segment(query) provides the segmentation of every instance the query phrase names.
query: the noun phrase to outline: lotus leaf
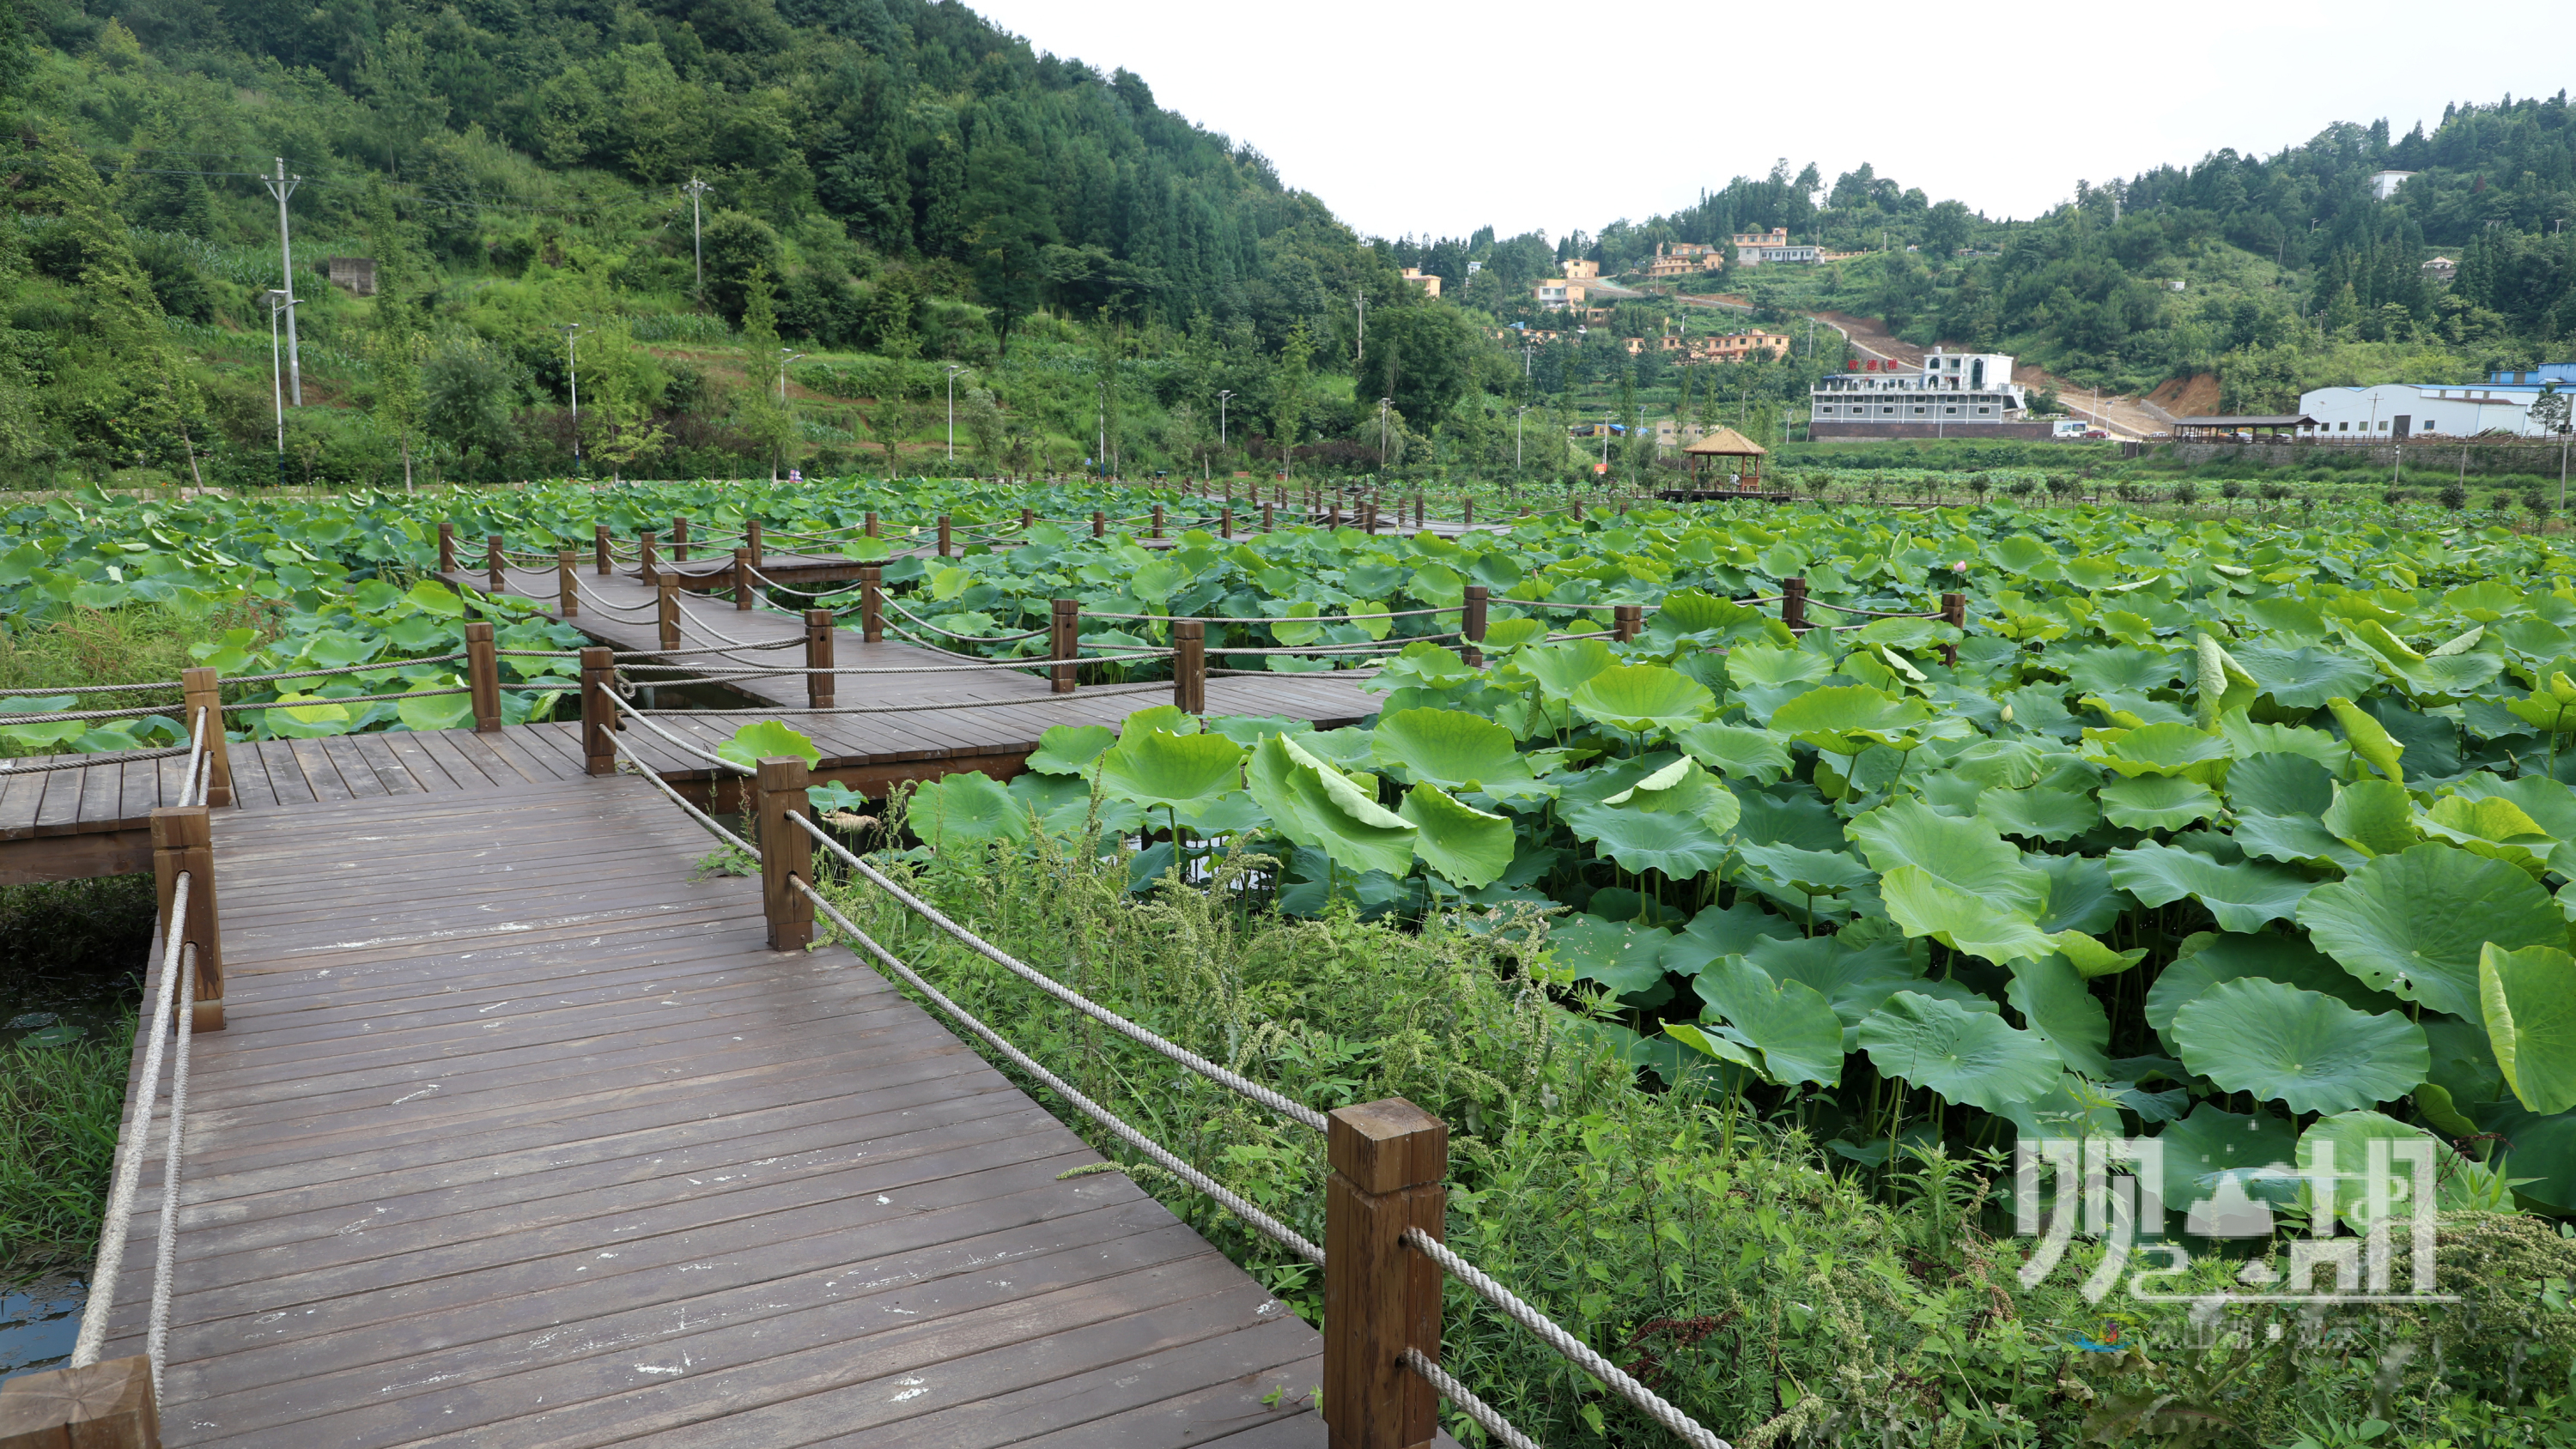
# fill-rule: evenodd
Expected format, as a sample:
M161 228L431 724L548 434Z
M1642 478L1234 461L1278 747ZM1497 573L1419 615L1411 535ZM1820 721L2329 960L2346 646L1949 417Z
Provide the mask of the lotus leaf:
M2214 985L2245 977L2259 977L2330 995L2365 1014L2402 1010L2399 999L2364 985L2297 936L2265 931L2251 934L2199 933L2185 939L2176 960L2163 969L2146 995L2144 1015L2150 1028L2169 1037L2174 1013Z
M1457 710L1413 709L1382 716L1369 741L1375 763L1403 770L1412 780L1437 784L1451 790L1480 790L1490 795L1542 797L1550 792L1535 780L1509 729Z
M1424 780L1410 788L1398 813L1417 828L1413 846L1424 863L1448 882L1466 890L1476 890L1497 880L1512 862L1515 841L1512 821L1458 803L1434 784Z
M1815 688L1788 700L1771 713L1767 726L1773 731L1793 737L1816 748L1840 754L1857 755L1869 744L1909 746L1915 742L1910 731L1931 719L1931 709L1920 700L1896 698L1865 684Z
M1597 981L1619 996L1643 994L1661 985L1665 976L1664 957L1674 934L1660 928L1608 921L1592 915L1579 915L1550 922L1546 940L1557 966L1571 970L1577 980Z
M1616 658L1600 640L1576 640L1553 645L1529 647L1514 656L1513 664L1537 680L1548 699L1567 700L1582 684L1617 664Z
M2084 756L2126 777L2189 775L2207 782L2208 772L2194 768L2230 758L2225 740L2185 724L2154 724L2114 736L2088 741Z
M1720 723L1701 723L1673 733L1673 742L1705 765L1726 774L1768 784L1788 773L1792 764L1785 740L1767 730Z
M2108 1014L2086 985L2086 979L2064 955L2052 954L2014 962L2005 998L2021 1013L2031 1030L2052 1046L2067 1068L2094 1080L2109 1080L2114 1074L2106 1054L2110 1033Z
M916 787L905 810L905 825L935 850L977 849L996 839L1022 841L1031 837L1029 810L1003 787L978 771L923 783Z
M2489 943L2481 949L2479 984L2487 1034L2504 1081L2525 1106L2536 1113L2553 1114L2576 1108L2576 959L2560 946L2534 946L2506 952Z
M1385 809L1328 763L1302 749L1293 736L1271 736L1251 752L1246 782L1251 795L1269 815L1273 826L1294 843L1323 853L1333 864L1355 871L1381 870L1399 877L1409 869L1414 856L1412 840L1418 827Z
M398 716L406 729L424 731L462 728L472 720L472 699L466 694L410 696L396 702Z
M1710 689L1675 669L1659 665L1615 665L1594 674L1574 688L1569 701L1576 712L1598 724L1633 733L1649 729L1678 730L1707 719L1716 705Z
M2048 786L2034 786L2027 788L1989 788L1980 795L1976 804L1976 816L2003 834L2061 842L2090 829L2102 820L2102 812L2091 795Z
M1132 719L1121 735L1118 744L1099 758L1098 781L1105 794L1145 806L1180 807L1210 800L1239 786L1243 749L1220 734L1179 734L1163 729L1139 728Z
M1903 800L1873 810L1852 821L1847 832L1873 866L1885 873L1910 865L2007 911L2034 918L2047 904L2048 879L1984 822L1942 815L1917 800Z
M2373 686L2377 675L2368 665L2349 656L2306 647L2279 648L2247 643L2234 650L2234 656L2265 697L2286 708L2309 711L2324 706L2330 698L2355 696Z
M1038 749L1030 754L1027 763L1031 770L1049 774L1079 776L1087 780L1096 775L1099 758L1115 745L1118 735L1106 726L1052 726L1041 735Z
M2202 1237L2269 1237L2274 1226L2269 1207L2240 1198L2238 1214L2216 1212L2223 1181L2233 1180L2240 1192L2250 1178L2270 1187L2270 1196L2285 1196L2298 1142L2293 1123L2266 1111L2240 1115L2205 1101L2186 1117L2166 1127L2154 1140L2162 1144L2163 1202L2167 1209L2184 1210L2186 1230Z
M820 754L808 737L779 721L772 720L743 725L717 749L718 757L746 770L755 770L760 759L790 757L802 759L809 770L819 764Z
M2056 1084L2060 1066L2057 1053L2037 1034L2012 1028L1998 1017L1908 990L1897 992L1858 1026L1858 1043L1881 1073L1927 1088L1943 1098L1996 1111L2047 1092Z
M1579 807L1566 816L1578 837L1594 841L1601 852L1630 872L1658 871L1673 879L1688 879L1718 868L1725 860L1728 848L1723 840L1693 816L1677 813L1653 812L1604 804Z
M2345 1111L2402 1096L2422 1081L2429 1064L2429 1047L2420 1028L2397 1013L2367 1015L2328 995L2250 976L2214 985L2180 1008L2173 1018L2173 1035L2185 1065L2226 1091L2246 1091L2261 1101L2282 1101L2295 1113Z
M2204 783L2174 776L2141 775L2108 783L2098 792L2103 814L2112 824L2135 829L2176 830L2216 815L2222 806L2218 796Z
M2257 930L2268 920L2289 919L2314 887L2310 880L2279 867L2246 862L2224 864L2197 852L2172 846L2151 844L2108 852L2105 858L2113 882L2148 906L2161 906L2189 895L2207 907L2224 930L2246 932Z
M2053 949L2050 938L2039 930L2030 916L1960 888L1918 866L1904 865L1883 874L1879 890L1889 916L1910 936L1930 936L1951 947L2000 964L2044 954Z
M1735 956L1713 963L1696 977L1699 998L1741 1034L1743 1040L1761 1053L1760 1071L1770 1081L1785 1086L1808 1082L1836 1086L1844 1060L1843 1024L1824 995L1800 980L1774 980L1767 972Z
M2479 1016L2478 964L2481 947L2490 942L2509 952L2537 944L2565 948L2568 926L2545 891L2522 869L2445 844L2428 843L2370 861L2344 881L2320 887L2297 910L2316 945L2361 980L2436 1009L2476 1020Z
M2356 1233L2368 1234L2376 1221L2369 1183L2373 1142L2416 1144L2430 1150L2436 1173L2450 1153L2420 1128L2369 1110L2348 1110L2322 1118L2300 1135L2295 1162L2302 1179L2299 1201L2315 1216L2320 1206L2312 1183L2329 1175L2334 1181L2335 1216ZM2392 1220L2402 1221L2414 1214L2412 1166L2390 1152L2384 1180L2387 1197L2384 1207Z
M2335 800L2321 816L2320 823L2331 835L2365 855L2373 856L2399 853L2418 842L2419 834L2413 822L2413 802L2404 787L2392 779L2364 778L2338 787Z
M2336 697L2328 700L2328 708L2344 730L2346 740L2355 754L2390 781L2402 781L2401 747L2378 720L2346 698Z
M2038 919L2041 932L2053 935L2069 930L2091 933L2107 931L2132 904L2113 882L2105 861L2076 855L2026 856L2025 863L2037 867L2048 879L2047 906Z

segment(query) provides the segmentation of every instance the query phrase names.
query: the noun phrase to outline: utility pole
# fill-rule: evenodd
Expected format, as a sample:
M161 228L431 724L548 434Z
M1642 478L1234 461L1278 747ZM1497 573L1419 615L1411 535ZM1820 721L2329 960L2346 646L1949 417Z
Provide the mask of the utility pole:
M807 355L782 347L778 378L778 394L782 415L787 416L792 424L793 418L787 410L787 371L789 364ZM950 440L950 455L953 460L953 373L956 369L952 367L952 390ZM774 450L772 483L777 482L779 452Z
M1365 291L1356 292L1357 322L1354 365L1356 369L1365 359Z
M690 195L692 206L693 252L695 262L695 297L703 303L703 269L701 197L709 186L694 176L682 189Z
M1228 446L1227 429L1227 403L1236 394L1231 390L1221 390L1218 396L1220 407L1220 452L1225 451Z
M583 324L576 323L560 324L567 332L568 369L572 427L574 472L578 475L582 469L582 462L578 407L577 334Z
M1389 410L1391 406L1391 398L1382 398L1380 403L1381 411L1381 446L1378 470L1379 477L1382 481L1385 472L1389 443Z
M1526 413L1531 410L1528 404L1517 406L1515 424L1515 490L1522 479L1524 454L1523 445Z
M953 473L954 453L954 378L963 369L959 364L948 364L946 368L947 390L947 458ZM782 401L784 383L782 367Z
M278 311L287 311L292 301L281 291L271 288L264 300L268 302L268 389L278 402L278 486L286 486L286 383L278 366Z
M287 201L300 181L300 176L291 176L286 172L284 159L277 156L275 177L262 177L264 185L278 201L281 248L282 284L285 310L285 347L288 371L295 406L302 406L300 375L300 353L298 348L292 282L291 239Z

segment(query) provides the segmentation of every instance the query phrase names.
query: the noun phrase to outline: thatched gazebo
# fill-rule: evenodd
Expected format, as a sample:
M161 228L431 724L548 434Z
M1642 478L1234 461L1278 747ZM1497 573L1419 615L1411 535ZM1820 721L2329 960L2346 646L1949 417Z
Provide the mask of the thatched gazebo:
M1760 492L1762 464L1768 450L1733 429L1721 426L1682 449L1689 461L1690 484L1692 492L1713 491ZM1700 475L1704 463L1713 464L1711 475L1721 472L1735 475L1736 480L1727 491L1703 486Z

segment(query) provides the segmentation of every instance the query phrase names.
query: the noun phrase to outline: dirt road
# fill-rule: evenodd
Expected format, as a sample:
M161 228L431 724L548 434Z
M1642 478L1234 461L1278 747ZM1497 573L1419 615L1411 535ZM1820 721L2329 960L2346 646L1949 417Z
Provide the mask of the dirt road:
M2058 392L2061 405L2070 415L2085 418L2117 438L2137 439L2166 431L2170 418L2142 400L2118 395L2096 397L2090 390L2031 365L2016 364L2014 379L2033 391L2051 387ZM1851 352L1867 358L1919 367L1925 350L1889 334L1878 321L1834 310L1802 314L1840 334ZM1684 304L1743 311L1752 311L1752 304L1741 296L1717 295L1678 295L1676 299Z

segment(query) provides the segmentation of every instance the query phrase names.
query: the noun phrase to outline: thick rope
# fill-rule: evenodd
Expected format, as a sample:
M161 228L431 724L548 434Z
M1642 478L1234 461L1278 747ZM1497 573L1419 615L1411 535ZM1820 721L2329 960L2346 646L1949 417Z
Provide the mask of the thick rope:
M903 606L899 600L889 595L885 602L917 625L948 638L973 643L1009 643L1042 636L1051 631L1041 629L1012 634L989 636L979 636L956 633L930 623Z
M612 744L636 768L636 772L653 784L704 828L746 853L756 862L761 859L759 849L732 832L682 796L620 740L612 736Z
M176 757L190 754L190 747L175 746L150 750L130 750L95 752L45 764L0 766L0 777L87 769L108 764L122 764Z
M225 677L220 682L226 685L261 683L287 679L318 677L360 673L388 672L396 669L461 660L470 657L465 651L443 655L382 661L330 668Z
M115 1173L100 1232L99 1246L89 1281L91 1291L68 1366L80 1369L98 1362L122 1266L146 1140L159 1091L161 1066L171 1026L173 974L179 969L183 936L174 930L165 946L161 966L161 990L156 995L130 1136L120 1136ZM192 874L183 872L176 878L168 921L184 923L191 891Z
M471 693L470 687L463 686L392 693L339 697L317 696L300 700L239 703L228 707L235 711L310 708L328 704L368 703L464 694ZM548 687L540 684L525 682L507 682L500 685L503 690L521 690ZM567 680L565 687L578 687Z
M791 883L842 931L951 1018L977 1036L1005 1058L1131 1146L1265 1236L1320 1267L1325 1263L1324 1250L1196 1169L1058 1077L958 1005L860 929L803 879L791 877Z
M1401 1361L1430 1383L1435 1390L1510 1449L1540 1449L1535 1442L1416 1347L1407 1346L1400 1355Z
M183 950L179 966L177 1027L154 1273L147 1328L146 1353L153 1377L156 1402L164 1397L163 1379L177 1243L177 1218L195 996L196 946L191 942Z
M791 811L788 816L825 848L918 915L970 949L1122 1035L1272 1111L1320 1133L1328 1126L1323 1114L1218 1065L1096 1003L988 943L882 873L799 814Z
M661 728L632 707L616 691L609 691L607 697L619 712L642 723L647 729L680 750L709 762L720 768L746 775L756 775L756 770L747 769Z
M67 694L84 694L156 690L180 690L184 686L178 681L136 684L101 684L70 686L59 688L24 688L0 689L0 697L34 697Z
M36 713L0 713L0 725L15 725L124 718L167 713L170 705L148 705L117 709Z
M837 715L896 714L925 711L1026 706L1034 702L1026 697L1001 700L979 700L885 706L782 707L753 710L685 710L653 709L648 712L657 717L686 718L740 718L747 714L776 715ZM1079 698L1090 699L1145 693L1167 693L1172 687L1168 680L1133 685L1095 686L1081 690ZM1256 671L1209 671L1213 673L1242 674ZM695 680L658 682L677 684L702 682ZM656 681L643 681L648 687Z
M1402 1233L1403 1241L1419 1250L1565 1358L1600 1381L1696 1449L1732 1449L1723 1441L1477 1268L1416 1226Z

